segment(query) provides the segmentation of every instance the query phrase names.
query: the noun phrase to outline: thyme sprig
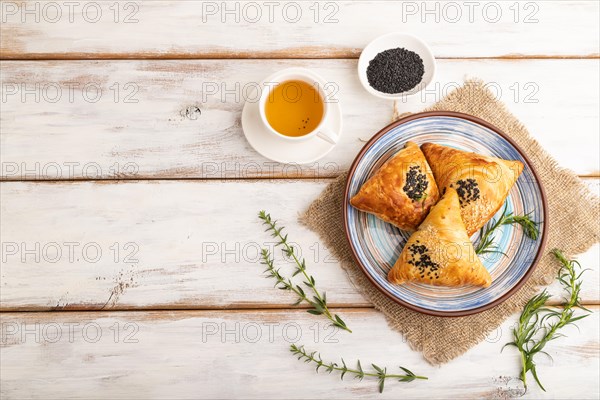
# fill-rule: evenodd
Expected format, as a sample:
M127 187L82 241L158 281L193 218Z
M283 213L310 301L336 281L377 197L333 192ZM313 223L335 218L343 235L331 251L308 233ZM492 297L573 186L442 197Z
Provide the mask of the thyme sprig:
M349 368L342 357L341 364L330 362L328 363L323 361L319 353L315 351L308 353L303 346L297 346L293 343L290 347L290 352L298 357L298 360L303 360L307 363L315 363L317 373L321 367L330 373L334 371L340 371L342 380L347 373L352 374L361 381L366 377L377 377L379 393L383 392L386 379L397 379L401 382L410 382L416 379L428 379L427 377L419 376L407 369L401 366L399 367L405 374L387 374L387 367L382 368L374 364L370 364L374 370L371 372L365 372L362 367L360 360L357 360L357 368Z
M580 293L582 281L579 280L585 270L578 272L581 267L577 261L567 259L560 250L555 249L551 252L561 264L557 279L562 285L567 294L562 309L551 309L545 305L551 296L546 290L530 299L524 308L520 316L517 327L513 328L513 341L504 346L515 346L520 353L521 361L521 369L520 378L523 382L526 390L527 388L526 373L530 371L541 389L545 390L538 377L534 358L536 354L541 353L551 357L544 349L549 342L565 335L557 332L562 328L588 316L589 314L574 316L576 308L591 312L581 305Z
M293 283L290 278L284 278L274 266L274 261L270 252L266 249L262 249L261 253L262 263L267 266L266 273L277 281L276 285L279 289L292 291L299 297L294 306L306 301L312 308L306 311L314 315L324 315L330 320L333 325L350 332L352 332L341 318L336 314L332 314L328 307L326 297L326 293L321 294L316 287L316 282L315 278L307 273L305 259L299 260L296 254L294 247L289 244L287 234L282 233L284 227L278 227L277 221L272 219L271 215L261 210L258 215L267 228L266 231L279 240L276 245L281 247L285 255L293 259L296 265L292 278L301 273L304 277L303 284L312 290L313 294L312 299L307 296L301 286Z
M270 274L268 275L276 280L275 287L282 290L288 290L294 292L298 297L297 301L293 304L294 306L298 305L304 301L310 302L305 293L303 289L298 285L294 285L290 278L285 278L280 274L279 269L274 268L274 262L269 251L266 249L261 249L261 255L262 261L260 262L268 267L264 272Z
M531 213L521 216L515 215L511 212L507 214L507 207L505 207L501 215L498 219L492 221L487 224L481 230L481 239L475 251L476 254L499 253L507 256L504 252L500 251L498 247L494 242L495 236L495 231L503 225L508 225L517 224L521 226L526 236L534 240L538 239L539 233L538 223L534 222L530 217Z

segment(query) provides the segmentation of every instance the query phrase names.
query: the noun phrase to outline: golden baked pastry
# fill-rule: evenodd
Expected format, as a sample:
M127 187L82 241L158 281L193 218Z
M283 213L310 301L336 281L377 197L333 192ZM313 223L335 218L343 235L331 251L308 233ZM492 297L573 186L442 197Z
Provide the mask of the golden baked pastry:
M350 203L357 209L373 214L381 219L394 225L404 230L415 230L439 198L439 192L431 170L423 154L418 145L408 141L404 148L390 159L369 179L363 185L357 194L351 198Z
M459 150L432 143L424 143L421 148L432 169L436 182L442 194L449 188L455 188L459 196L462 216L469 236L473 235L491 219L504 203L509 192L523 170L523 164L519 161L510 161L497 158Z
M434 206L424 221L410 237L405 245L399 258L388 274L388 279L391 283L400 284L411 281L441 286L454 286L473 285L486 287L491 284L491 277L476 254L461 217L459 199L456 191L450 186L439 202Z

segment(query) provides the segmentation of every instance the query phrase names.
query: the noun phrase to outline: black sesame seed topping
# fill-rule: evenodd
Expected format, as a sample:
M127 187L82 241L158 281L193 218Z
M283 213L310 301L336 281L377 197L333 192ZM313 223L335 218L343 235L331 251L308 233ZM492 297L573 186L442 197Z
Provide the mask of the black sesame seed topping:
M421 245L414 243L407 247L411 258L408 263L416 267L421 278L425 278L425 273L431 279L433 279L432 273L434 273L436 279L439 278L438 269L439 271L440 265L432 261L428 253L428 249L425 245Z
M381 92L393 94L397 93L401 93L412 89L420 83L424 74L424 66L422 58L415 52L401 48L394 48L379 53L369 63L367 70L367 76L369 84L375 89Z
M404 191L411 200L417 201L422 199L428 186L427 176L422 172L420 166L411 166L408 171L406 175L406 182L403 188Z
M456 185L457 185L456 190L459 197L460 205L463 206L467 204L480 198L480 189L478 188L478 184L476 180L471 178L464 180L457 180ZM454 183L449 186L454 188Z

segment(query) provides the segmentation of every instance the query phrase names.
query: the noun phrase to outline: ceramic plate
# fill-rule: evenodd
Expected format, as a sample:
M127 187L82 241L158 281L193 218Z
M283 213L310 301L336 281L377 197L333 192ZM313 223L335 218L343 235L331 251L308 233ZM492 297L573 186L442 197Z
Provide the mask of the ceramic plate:
M349 172L344 201L344 214L346 233L356 260L373 283L390 298L411 309L429 314L443 316L460 316L480 312L504 301L526 282L541 255L546 238L547 210L545 195L540 182L527 157L516 144L496 128L478 118L464 114L447 112L429 112L409 116L389 125L374 136L364 147L356 158ZM364 182L386 161L401 149L408 140L420 144L430 142L505 159L522 161L525 167L523 172L510 192L505 204L509 212L519 215L530 213L531 218L539 223L540 235L536 241L526 237L519 226L505 226L497 233L495 242L506 255L490 254L480 257L494 280L489 288L472 287L448 288L415 283L393 285L387 281L387 274L399 256L409 234L369 214L357 210L350 205L349 199L356 194ZM470 237L476 245L479 240L479 232ZM495 217L500 216L503 206Z

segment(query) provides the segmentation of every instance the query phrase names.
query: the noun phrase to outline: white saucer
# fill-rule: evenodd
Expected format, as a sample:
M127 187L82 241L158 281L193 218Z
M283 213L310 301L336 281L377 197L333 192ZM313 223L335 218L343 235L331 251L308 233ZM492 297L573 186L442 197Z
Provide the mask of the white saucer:
M260 117L258 101L252 102L247 101L244 105L241 119L243 131L247 140L254 149L263 156L274 161L282 163L288 163L305 164L312 163L320 159L329 153L336 146L316 136L304 141L289 141L283 138L279 138L267 130ZM328 120L327 122L333 131L340 137L342 133L342 113L339 101L336 103L329 103ZM256 98L254 95L247 98Z

